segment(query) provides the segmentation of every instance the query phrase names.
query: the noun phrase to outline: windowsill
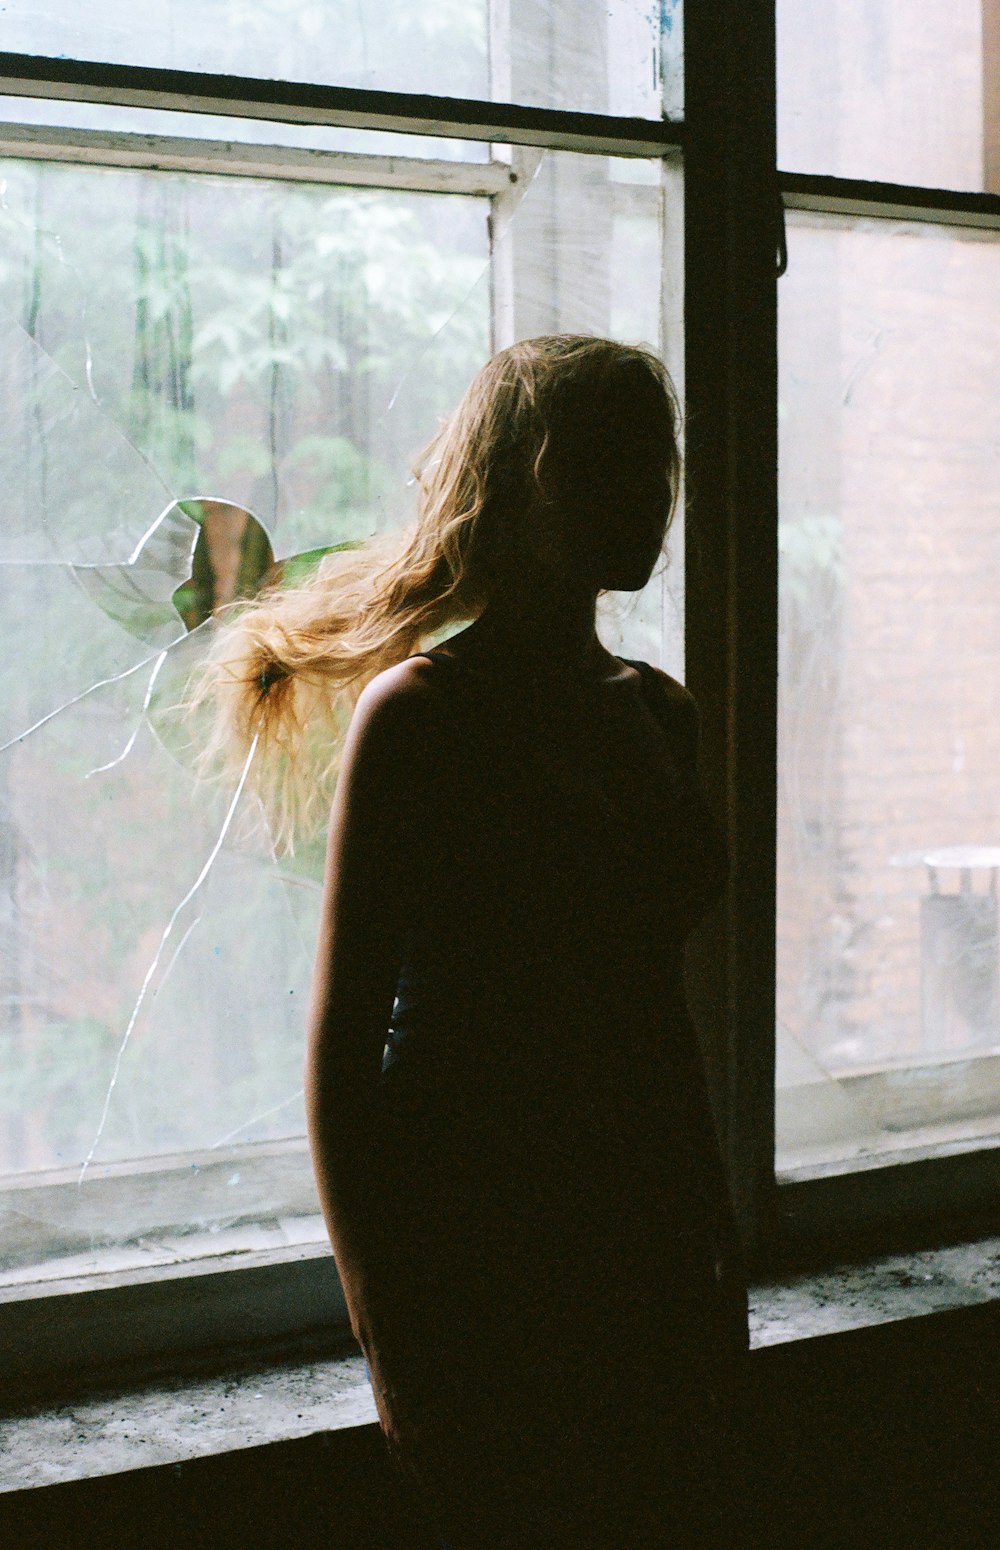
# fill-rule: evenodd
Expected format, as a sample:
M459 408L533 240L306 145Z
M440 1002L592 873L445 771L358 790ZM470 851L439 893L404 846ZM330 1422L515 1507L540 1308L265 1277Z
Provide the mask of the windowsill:
M185 1461L376 1422L375 1408L362 1357L356 1354L302 1364L277 1363L260 1370L219 1376L161 1379L132 1390L21 1410L0 1421L0 1491L12 1491ZM1000 1302L1000 1237L940 1249L893 1255L756 1284L751 1290L751 1358L765 1361L768 1348Z
M1000 1053L995 1046L940 1054L911 1055L865 1067L794 1069L779 1049L779 1075L776 1093L777 1169L779 1178L807 1179L997 1147L1000 1106Z
M297 1365L283 1364L256 1371L212 1377L164 1379L124 1394L107 1394L24 1412L0 1421L0 1492L31 1488L194 1459L376 1422L375 1406L361 1355Z
M792 1341L802 1341L992 1303L1000 1303L1000 1236L945 1247L884 1255L759 1282L751 1288L751 1345L755 1351Z

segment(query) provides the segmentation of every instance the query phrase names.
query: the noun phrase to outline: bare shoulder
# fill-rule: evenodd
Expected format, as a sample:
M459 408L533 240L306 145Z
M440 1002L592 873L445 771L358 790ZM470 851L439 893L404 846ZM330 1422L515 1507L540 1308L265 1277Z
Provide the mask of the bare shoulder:
M685 686L665 671L651 664L647 664L647 670L651 675L665 704L676 707L683 712L697 713L697 706L693 696Z
M433 739L441 725L442 696L440 682L433 663L422 657L411 657L377 674L362 690L354 709L345 749L346 759L394 763L396 754L402 759L413 754L415 747Z
M688 689L664 670L646 663L646 672L655 688L656 696L665 713L682 722L693 723L696 727L700 720L697 703Z
M653 689L652 699L656 713L667 731L674 739L677 751L688 764L696 764L700 737L700 713L694 697L684 685L660 668L647 664L644 675Z
M360 694L355 709L355 720L359 716L363 719L411 715L417 706L438 704L440 693L439 682L433 663L424 657L414 656L406 659L379 673L369 681Z

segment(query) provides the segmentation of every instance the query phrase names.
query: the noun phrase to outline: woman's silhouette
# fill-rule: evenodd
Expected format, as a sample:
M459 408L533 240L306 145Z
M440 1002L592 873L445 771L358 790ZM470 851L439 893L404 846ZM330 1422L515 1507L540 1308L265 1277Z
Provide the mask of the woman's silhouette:
M355 1333L369 1362L379 1415L392 1455L451 1550L629 1550L736 1543L732 1420L746 1340L746 1306L698 1046L684 1000L682 942L724 885L725 859L696 778L697 712L688 692L657 668L612 657L594 631L598 593L644 587L658 559L675 502L679 464L675 402L662 365L646 351L580 335L520 342L490 360L429 449L421 471L418 522L396 554L343 556L305 588L249 610L224 636L213 671L236 685L229 727L273 755L283 815L299 801L305 753L292 734L363 682L344 745L333 806L307 1068L310 1131L318 1185ZM421 642L472 619L431 652Z

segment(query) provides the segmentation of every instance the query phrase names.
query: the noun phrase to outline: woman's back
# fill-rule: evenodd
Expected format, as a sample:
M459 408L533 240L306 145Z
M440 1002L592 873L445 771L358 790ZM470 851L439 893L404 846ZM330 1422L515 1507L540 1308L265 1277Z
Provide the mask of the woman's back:
M398 1287L398 1299L364 1307L364 1288L344 1287L365 1342L383 1426L400 1462L450 1520L461 1526L475 1505L485 1543L495 1544L505 1515L519 1526L510 1544L554 1544L558 1521L543 1464L546 1449L577 1438L574 1491L625 1455L673 1448L675 1486L682 1436L703 1438L718 1372L746 1343L742 1292L716 1272L733 1247L725 1194L697 1043L684 1005L682 941L721 887L725 860L695 777L696 714L682 688L644 664L626 664L592 684L476 650L473 633L411 667L435 702L431 735L415 748L402 842L411 848L405 871L421 880L408 927L375 1114L379 1253ZM639 1471L630 1509L659 1523L667 1510L649 1458ZM474 1459L455 1446L462 1434L474 1440Z
M210 745L272 814L279 846L308 830L326 803L336 769L309 1031L305 1099L317 1185L355 1331L368 1359L388 1445L455 1550L643 1550L736 1545L737 1522L722 1523L721 1504L733 1499L727 1430L746 1341L746 1307L700 1054L683 995L682 942L723 886L724 853L697 786L695 704L667 675L610 657L595 631L599 594L645 588L662 553L680 486L679 405L663 363L646 348L579 334L516 341L485 363L416 466L416 518L408 530L325 556L304 581L276 586L221 627L193 700L216 704ZM421 641L474 620L436 652L411 656ZM340 750L334 728L350 703L355 706Z

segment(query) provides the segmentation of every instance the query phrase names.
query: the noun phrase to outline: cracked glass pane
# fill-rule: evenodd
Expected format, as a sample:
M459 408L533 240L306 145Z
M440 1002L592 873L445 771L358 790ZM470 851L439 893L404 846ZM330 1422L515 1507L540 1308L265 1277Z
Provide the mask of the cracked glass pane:
M190 0L151 0L137 28L132 0L93 0L84 10L73 0L10 0L4 10L5 48L18 52L259 78L477 99L497 98L535 105L651 117L680 116L682 0L429 0L417 6L410 0L260 0L251 8L237 0L218 0L210 6Z
M515 150L492 198L11 160L0 163L0 326L4 327L0 577L8 639L0 677L0 1279L9 1284L323 1239L305 1143L302 1081L305 1011L317 926L323 834L308 836L292 858L276 858L264 817L246 792L224 792L195 778L191 730L174 711L220 607L278 576L289 583L320 554L410 519L409 463L493 348L532 333L579 329L649 343L679 369L680 185L673 165ZM613 649L681 670L681 556L675 544L670 563L638 599L608 599L602 633Z

